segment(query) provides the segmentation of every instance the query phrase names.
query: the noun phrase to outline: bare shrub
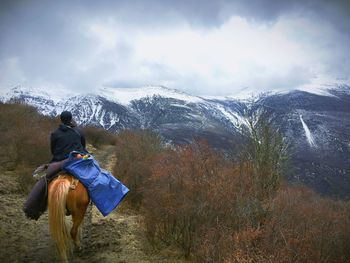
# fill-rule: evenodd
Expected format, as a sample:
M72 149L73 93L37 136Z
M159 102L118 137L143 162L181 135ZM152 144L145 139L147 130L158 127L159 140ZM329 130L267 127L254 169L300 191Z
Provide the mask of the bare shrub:
M234 196L235 179L231 174L236 170L226 165L225 161L212 151L208 145L203 143L198 143L174 150L169 150L158 157L153 168L153 172L148 188L145 193L145 200L143 205L146 218L146 223L150 239L155 243L159 240L168 244L174 243L183 249L185 254L189 256L197 246L199 244L202 233L211 227L220 224L231 225L236 223L230 220L230 215L234 213L234 205L235 201Z
M128 200L134 208L138 209L143 199L143 193L148 179L151 175L151 169L155 156L161 152L163 148L163 144L159 136L147 130L142 130L135 132L126 130L118 134L116 141L116 151L117 161L113 171L115 175L123 181L131 190L128 196Z
M99 128L91 126L85 126L82 130L82 131L85 136L87 141L92 144L95 148L99 148L104 145L114 145L116 141L116 135L111 133L107 131L102 128Z
M276 262L350 262L350 208L349 203L322 198L306 187L284 187L279 190L273 204L273 208L270 219L266 224L264 234L264 240L262 244L262 248L266 254L270 254Z
M1 164L2 169L18 171L20 185L23 190L27 191L31 186L33 182L31 178L31 172L39 165L50 161L51 155L49 145L49 136L55 126L55 123L53 119L39 115L35 108L21 103L13 103L11 104L0 104L0 122L1 144L2 146L0 150Z
M286 148L282 138L266 123L260 127L254 126L250 143L243 153L241 162L235 165L226 161L205 143L198 143L164 151L153 161L152 174L146 182L147 186L144 192L143 210L149 239L154 245L164 244L169 245L176 244L192 261L203 262L349 262L350 217L349 203L322 198L306 188L281 185L286 159Z
M132 189L131 203L138 209L141 205L149 240L157 247L177 245L191 261L202 262L350 262L350 203L323 198L303 187L288 186L283 180L286 158L286 149L283 141L271 126L259 126L255 123L251 130L250 140L242 155L241 161L234 164L229 162L213 151L207 144L202 142L180 147L163 149L158 137L146 132L133 133L127 130L119 135L117 141L118 162L114 172Z

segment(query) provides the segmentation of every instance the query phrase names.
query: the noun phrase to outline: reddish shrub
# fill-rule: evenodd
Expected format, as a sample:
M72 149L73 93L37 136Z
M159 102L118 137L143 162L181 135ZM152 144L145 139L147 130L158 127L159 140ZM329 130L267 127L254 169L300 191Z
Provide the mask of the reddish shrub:
M233 194L235 189L234 178L231 174L236 170L231 168L216 154L206 144L200 143L173 150L168 150L158 157L152 169L152 176L149 182L149 187L145 192L144 209L148 231L151 240L155 241L160 240L167 243L174 243L180 246L188 256L194 250L200 241L199 237L211 227L221 223L231 225L236 223L232 221L228 222L229 215L234 214L234 205L235 201Z
M132 133L126 131L118 136L117 145L118 162L114 173L122 178L134 193L132 202L142 207L149 240L155 245L162 244L171 245L176 244L192 261L203 262L350 262L350 203L320 197L304 187L281 186L280 180L283 170L273 171L282 167L282 160L278 153L284 150L277 140L272 143L277 150L272 150L267 141L261 146L259 140L255 140L254 148L247 158L243 158L240 164L234 165L226 161L205 143L197 143L183 147L162 149L157 137L147 134ZM264 147L271 153L265 153Z
M114 145L116 142L116 135L111 133L107 131L102 128L99 128L91 126L85 126L82 130L82 131L86 138L87 142L91 143L95 148L98 148L104 145Z
M267 253L273 255L274 260L280 262L340 262L350 262L350 207L348 203L333 200L320 197L309 189L302 187L284 187L279 190L278 194L273 203L270 220L266 222L264 236L264 242L261 248Z
M21 103L15 103L13 104L0 104L0 140L1 144L0 155L1 162L0 165L2 169L11 170L18 169L19 180L21 187L26 191L31 188L33 182L31 178L31 172L39 165L50 161L51 156L49 138L50 134L56 125L53 119L39 115L35 108Z
M349 248L350 226L350 212L348 203L321 198L311 191L304 188L280 186L272 199L270 194L264 199L258 194L251 165L246 163L235 167L224 161L205 144L196 144L167 151L158 156L154 163L151 176L144 194L144 200L143 207L149 238L155 245L159 242L178 245L192 260L202 262L350 262Z
M155 156L161 152L163 148L162 142L159 136L149 131L145 130L134 132L125 130L118 135L116 141L116 151L117 161L113 171L116 177L120 178L131 190L128 196L128 200L135 209L139 208L143 200L143 193L148 179L151 175L151 169Z

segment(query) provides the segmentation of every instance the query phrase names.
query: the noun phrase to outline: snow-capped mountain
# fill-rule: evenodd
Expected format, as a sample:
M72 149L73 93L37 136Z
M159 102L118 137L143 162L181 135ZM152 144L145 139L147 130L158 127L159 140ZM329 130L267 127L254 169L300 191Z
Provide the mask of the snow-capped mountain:
M104 128L112 132L116 132L122 129L151 129L160 133L168 140L177 143L187 143L196 138L214 138L213 145L220 148L228 144L228 140L232 139L232 134L237 132L246 122L241 113L236 111L230 106L217 100L203 98L196 96L192 96L182 92L158 86L150 86L132 89L123 89L101 88L95 93L75 95L65 95L61 93L59 97L43 90L19 86L2 94L1 101L20 100L36 107L41 113L51 116L56 116L65 109L72 112L77 122L82 125L93 125ZM237 101L237 109L241 110L242 105ZM236 104L235 100L230 99L231 104Z
M261 105L276 116L275 121L284 135L291 141L292 161L294 169L290 171L290 178L296 181L301 181L323 193L329 193L349 196L350 191L350 86L339 86L328 90L329 95L324 94L320 95L303 91L296 91L284 94L277 94L265 97L257 101L255 107L260 109Z
M23 101L34 106L44 115L57 116L62 110L70 110L79 124L84 125L89 124L101 127L112 132L116 132L122 129L151 129L160 134L169 141L178 144L191 142L195 139L207 139L214 147L229 150L234 150L236 145L241 144L241 132L247 125L247 115L264 109L274 117L275 122L279 129L291 144L293 169L289 171L289 178L294 181L300 181L311 186L320 192L342 196L350 196L350 87L346 85L336 85L311 89L311 93L301 90L286 92L272 93L249 100L240 100L230 97L204 97L192 96L182 92L158 86L151 86L134 89L123 89L101 88L96 93L84 94L70 94L62 92L56 95L44 90L22 87L17 87L0 95L1 101L18 100Z

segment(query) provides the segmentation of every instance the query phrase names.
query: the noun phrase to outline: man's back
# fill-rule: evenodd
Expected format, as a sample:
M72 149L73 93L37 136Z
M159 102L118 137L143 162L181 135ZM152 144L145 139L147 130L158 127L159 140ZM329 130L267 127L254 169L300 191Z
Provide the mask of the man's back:
M68 154L72 151L79 151L87 154L85 147L85 138L80 133L77 129L64 124L60 124L59 128L51 134L51 150L53 157L51 162L60 161L68 157Z

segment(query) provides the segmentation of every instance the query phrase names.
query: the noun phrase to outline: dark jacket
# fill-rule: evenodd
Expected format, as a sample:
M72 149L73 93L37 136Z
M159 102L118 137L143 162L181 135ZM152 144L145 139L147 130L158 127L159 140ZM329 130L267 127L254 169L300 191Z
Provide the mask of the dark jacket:
M86 145L85 138L81 132L76 128L61 124L58 129L51 134L51 152L53 156L52 162L60 161L66 159L71 151L78 151L84 153L88 153L86 149L85 150Z

